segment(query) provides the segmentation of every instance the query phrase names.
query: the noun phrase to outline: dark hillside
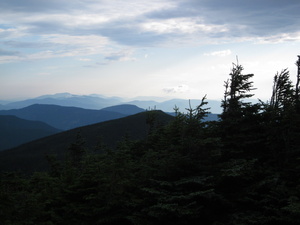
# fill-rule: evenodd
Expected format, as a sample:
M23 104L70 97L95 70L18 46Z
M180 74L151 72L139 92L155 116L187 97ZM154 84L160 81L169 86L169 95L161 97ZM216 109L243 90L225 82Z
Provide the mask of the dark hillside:
M15 148L4 151L0 153L0 170L33 171L45 170L47 167L46 155L54 154L61 158L65 156L68 146L76 141L76 137L79 133L85 139L87 147L92 148L96 146L100 140L104 144L110 147L115 147L118 141L122 139L125 135L129 135L133 139L140 139L145 138L149 130L149 126L146 121L149 114L153 115L158 123L167 123L173 119L173 117L160 111L153 111L149 112L145 112L130 116L118 119L95 124L82 127L63 132L28 143Z
M126 112L121 113L116 110L112 111L106 110L96 110L86 109L74 107L70 107L54 105L48 105L36 104L21 109L5 110L0 111L0 115L14 115L20 118L37 121L41 121L46 123L52 126L62 130L67 130L91 124L110 120L124 117L130 114L126 113L129 112L129 108L133 108L133 110L137 111L136 106L127 107Z
M42 122L37 121L33 121L21 119L15 116L9 116L2 115L0 118L0 151L6 149L12 148L25 143L31 141L47 136L60 132L59 130L46 124Z

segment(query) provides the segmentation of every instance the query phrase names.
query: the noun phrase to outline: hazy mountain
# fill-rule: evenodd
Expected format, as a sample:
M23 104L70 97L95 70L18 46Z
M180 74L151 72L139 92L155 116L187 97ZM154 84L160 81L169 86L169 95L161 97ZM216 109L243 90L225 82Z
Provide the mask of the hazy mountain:
M121 104L123 105L118 105L107 107L100 110L103 111L116 112L121 113L127 115L131 115L145 111L144 109L140 108L135 105L129 104Z
M162 110L165 112L173 112L175 105L183 112L185 108L189 108L189 100L183 99L175 99L164 101L161 99L158 101L149 100L149 97L138 97L140 98L128 101L123 99L119 97L107 97L100 95L93 94L91 95L75 95L68 93L60 93L58 94L50 95L46 95L31 99L4 104L0 105L0 109L18 109L26 107L35 104L50 104L64 106L70 106L88 109L101 109L107 107L123 104L132 104L137 106L143 109L155 109ZM213 113L221 113L221 101L211 100L207 100L209 104L208 103L208 107L212 108L209 110ZM191 100L192 107L195 107L200 104L200 100Z
M69 98L78 96L79 95L75 95L70 93L64 92L66 93L58 93L50 95L43 95L36 98L37 99L45 99L49 98L60 99Z
M47 136L60 132L61 131L42 122L21 119L15 116L5 115L0 115L0 151L6 149L12 148L27 142L41 138Z
M215 121L219 120L219 115L217 114L208 114L207 117L204 118L205 121Z
M13 115L23 119L25 119L44 122L54 127L62 130L66 130L95 123L97 123L109 120L120 118L137 113L144 110L133 105L121 105L108 108L105 108L101 110L96 110L86 109L75 107L70 107L54 105L35 104L21 109L3 110L0 111L0 115Z
M10 101L0 100L0 107L2 107L2 105L10 103Z
M145 101L138 100L134 100L127 103L132 104L137 106L146 110L150 110L151 108L151 110L156 109L159 104L162 104L160 103L155 101L149 100L143 100ZM170 112L163 109L159 109L166 112Z
M149 131L149 126L146 122L149 113L154 113L157 123L164 124L175 118L161 111L152 111L150 112L144 112L118 119L95 124L74 129L43 138L20 146L15 148L0 152L0 170L19 170L25 172L37 171L46 169L48 164L45 155L54 154L61 158L65 156L69 145L76 141L76 137L79 132L86 142L86 146L91 149L96 146L99 142L111 147L115 147L118 141L120 141L126 134L132 139L144 139Z
M83 108L90 109L100 109L106 107L115 105L122 104L122 100L121 102L118 98L107 98L91 95L92 96L78 95L74 95L67 93L61 93L63 94L47 95L41 96L36 98L24 100L22 101L13 102L0 106L1 108L0 109L18 109L26 107L35 104L50 104L64 106L70 106Z
M174 112L174 107L177 106L181 112L186 112L186 108L190 108L189 103L191 103L191 107L194 108L198 106L201 102L201 100L193 99L189 100L183 99L173 99L162 102L148 101L143 101L135 100L128 103L133 104L139 107L147 109L154 109L161 110L165 112ZM221 105L220 101L212 100L207 100L208 104L207 103L207 108L210 108L210 112L217 114L221 113L221 110L220 105Z

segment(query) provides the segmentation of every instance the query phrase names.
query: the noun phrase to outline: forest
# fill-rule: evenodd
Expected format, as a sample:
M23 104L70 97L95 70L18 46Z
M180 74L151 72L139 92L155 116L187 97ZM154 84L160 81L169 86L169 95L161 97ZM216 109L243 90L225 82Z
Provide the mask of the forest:
M125 135L114 150L100 142L95 149L86 148L84 138L79 133L75 143L70 144L67 157L61 161L53 155L46 156L51 169L45 172L36 172L30 175L14 172L1 172L0 177L0 224L9 225L72 225L111 225L115 224L132 225L188 224L221 225L298 225L300 220L300 82L300 55L295 63L298 69L295 84L291 81L289 70L285 69L275 74L269 100L265 102L251 103L255 86L252 80L254 74L244 74L242 65L238 63L234 64L228 78L224 83L224 97L221 105L223 110L218 121L203 121L204 117L210 113L205 95L197 107L189 106L184 113L174 106L175 118L166 125L156 123L158 111L154 110L147 111L148 136L142 140L134 140Z

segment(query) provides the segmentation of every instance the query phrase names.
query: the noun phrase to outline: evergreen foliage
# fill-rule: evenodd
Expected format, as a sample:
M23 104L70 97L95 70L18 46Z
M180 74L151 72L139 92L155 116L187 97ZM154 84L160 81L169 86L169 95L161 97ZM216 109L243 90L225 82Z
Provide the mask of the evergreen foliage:
M252 104L247 101L253 94L252 74L242 75L242 65L234 65L229 79L225 84L225 96L222 105L224 109L219 121L204 122L203 118L209 113L205 96L195 109L190 105L186 113L179 113L179 109L175 107L176 117L166 125L157 123L156 110L148 111L146 119L148 136L143 140L132 140L128 134L112 149L100 143L96 151L86 148L84 140L79 134L74 143L69 148L69 154L62 162L53 156L47 156L51 169L47 172L39 172L26 177L16 173L0 173L0 223L5 225L36 224L50 225L87 224L111 225L116 224L144 225L169 224L241 225L246 224L269 225L297 225L300 220L300 164L299 133L300 115L297 109L297 91L290 80L288 71L284 70L275 75L270 101Z

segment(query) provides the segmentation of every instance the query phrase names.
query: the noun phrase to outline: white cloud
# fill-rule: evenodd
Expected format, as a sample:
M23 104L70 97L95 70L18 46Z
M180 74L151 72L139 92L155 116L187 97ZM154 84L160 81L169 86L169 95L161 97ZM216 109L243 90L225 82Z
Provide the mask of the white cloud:
M18 56L0 56L0 63L8 63L22 60L22 57Z
M226 49L228 50L216 51L208 53L204 53L205 56L215 56L224 57L232 54L231 50L230 49Z
M3 40L7 40L5 39L9 40L17 38L21 38L25 36L26 36L26 28L24 27L19 27L17 28L11 28L1 29L0 27L0 38ZM0 23L1 25L1 21Z
M218 33L227 31L227 30L226 26L222 25L220 25L206 24L199 19L195 18L196 19L190 18L172 18L174 19L158 20L148 21L140 25L145 31L150 31L159 33L163 34L164 32L165 34L172 33L182 33L189 34L198 32L211 33Z
M98 2L92 3L88 5L88 10L97 13L99 13L100 10L106 18L110 18L113 20L121 20L125 18L132 18L145 15L144 14L163 9L170 9L174 8L178 5L178 1L163 0L165 1L157 0L148 1L134 0L129 1L117 0L112 1L110 0L104 0L99 4Z
M100 46L104 46L108 44L109 44L109 39L105 37L98 35L71 35L57 34L54 34L50 35L43 35L41 39L46 40L53 43L69 45L76 46L96 46L94 47Z
M53 58L81 56L86 56L98 54L109 54L113 50L109 47L110 41L105 37L93 35L81 36L64 35L58 34L51 35L44 35L39 38L40 43L46 43L45 46L50 47L46 50L41 50L37 47L34 53L25 53L16 55L13 57L0 57L0 63L4 63L16 61L48 59ZM32 46L29 44L32 42L28 42L27 46ZM21 43L25 48L26 46L24 43ZM8 52L14 52L12 51L5 51ZM1 56L1 50L0 53Z
M263 37L259 37L257 40L257 43L260 44L265 44L274 43L272 44L287 42L293 42L300 41L300 32L294 32L292 33L285 33L268 36Z

